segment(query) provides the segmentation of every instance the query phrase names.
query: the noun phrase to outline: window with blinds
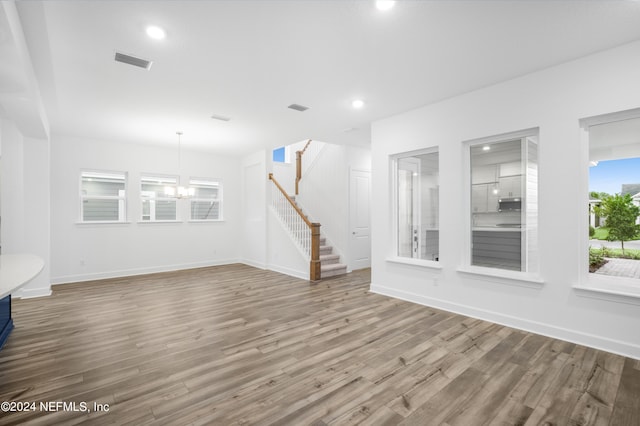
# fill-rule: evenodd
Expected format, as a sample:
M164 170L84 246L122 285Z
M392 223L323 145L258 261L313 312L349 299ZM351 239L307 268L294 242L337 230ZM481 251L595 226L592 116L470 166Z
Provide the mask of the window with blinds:
M191 178L188 185L195 190L194 196L190 200L190 220L195 221L219 221L223 219L222 210L222 184L219 180L200 178Z
M123 172L112 172L82 171L80 178L81 222L124 222L126 219L126 181L127 175Z
M142 215L141 220L149 222L158 221L173 221L177 220L177 200L173 197L167 195L166 187L175 187L177 183L177 177L156 176L144 175L141 178L141 207Z

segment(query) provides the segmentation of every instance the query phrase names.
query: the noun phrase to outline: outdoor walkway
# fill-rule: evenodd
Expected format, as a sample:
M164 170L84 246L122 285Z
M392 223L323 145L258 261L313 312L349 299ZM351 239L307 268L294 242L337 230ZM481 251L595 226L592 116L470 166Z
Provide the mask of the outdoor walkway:
M621 242L617 241L595 240L589 240L589 245L594 248L599 248L603 246L610 248L621 249ZM625 249L636 249L636 250L640 249L640 240L632 240L630 241L625 241Z
M603 275L636 278L640 279L640 260L613 258L605 258L608 262L596 271L594 273Z

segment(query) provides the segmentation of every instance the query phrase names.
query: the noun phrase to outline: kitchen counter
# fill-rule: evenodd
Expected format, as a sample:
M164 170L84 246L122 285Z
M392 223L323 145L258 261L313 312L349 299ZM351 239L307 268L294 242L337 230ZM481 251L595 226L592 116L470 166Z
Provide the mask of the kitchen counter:
M45 262L40 258L34 255L26 254L7 254L5 255L0 255L0 348L4 345L13 327L13 321L11 315L11 294L27 283L42 271Z
M517 227L509 227L489 226L473 226L471 231L480 231L501 232L520 232L524 229L523 228Z
M37 256L29 254L6 254L0 256L0 299L14 292L33 278L44 268L44 261Z

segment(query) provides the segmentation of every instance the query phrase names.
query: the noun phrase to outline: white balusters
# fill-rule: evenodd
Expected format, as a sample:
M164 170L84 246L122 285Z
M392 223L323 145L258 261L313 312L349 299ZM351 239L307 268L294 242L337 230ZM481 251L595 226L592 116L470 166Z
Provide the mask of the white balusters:
M301 215L296 210L276 185L272 185L272 205L276 213L289 232L296 243L304 254L310 259L311 255L311 230Z

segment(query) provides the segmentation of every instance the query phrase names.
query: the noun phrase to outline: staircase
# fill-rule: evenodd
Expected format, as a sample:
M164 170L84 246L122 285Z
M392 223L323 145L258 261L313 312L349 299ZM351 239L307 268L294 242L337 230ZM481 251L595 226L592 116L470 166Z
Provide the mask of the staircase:
M327 245L326 237L320 236L320 251L321 273L321 279L347 274L347 265L340 262L340 256L337 254L333 254L333 246ZM289 196L299 208L303 210L301 206L297 202L294 196Z
M331 245L326 245L326 238L322 237L320 239L320 245L321 277L322 279L335 276L343 275L347 273L347 265L340 262L340 256L337 254L332 254L333 249Z

